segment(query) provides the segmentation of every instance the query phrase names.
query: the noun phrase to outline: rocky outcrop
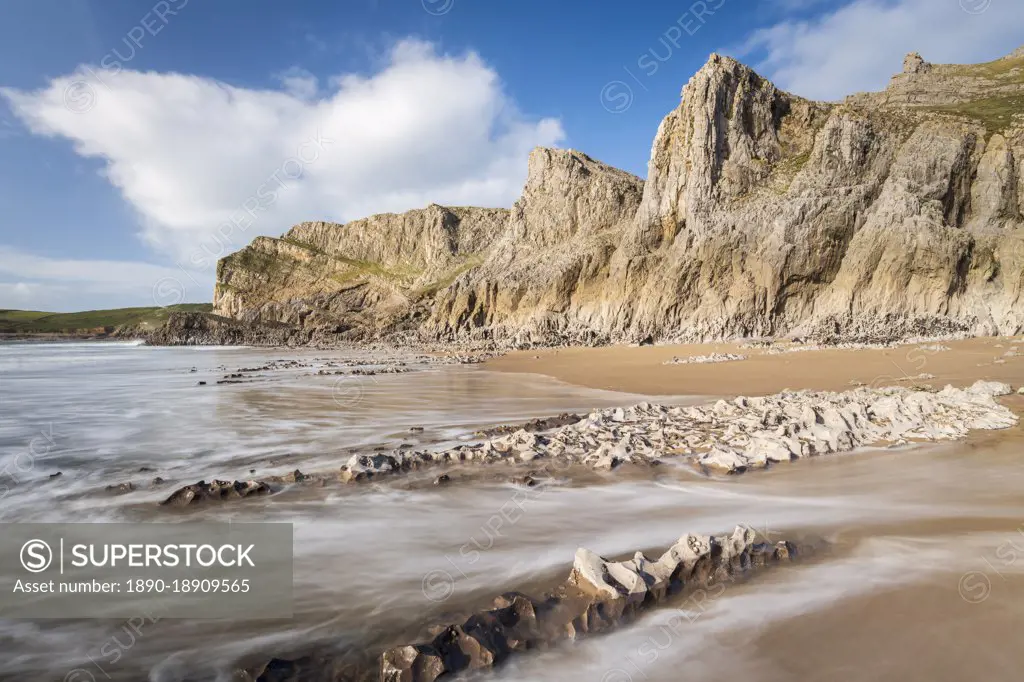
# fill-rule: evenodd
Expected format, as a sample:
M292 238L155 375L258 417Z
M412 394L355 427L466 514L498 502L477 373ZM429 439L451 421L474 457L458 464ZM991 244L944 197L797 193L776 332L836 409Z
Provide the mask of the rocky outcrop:
M439 295L424 330L430 336L455 338L462 334L543 342L549 339L588 343L608 338L610 330L578 319L601 304L609 276L608 263L640 204L644 183L638 178L573 151L538 149L530 155L527 183L522 196L514 206L507 227L482 265L459 278Z
M732 58L714 55L683 89L681 105L664 119L654 139L646 182L573 151L538 149L531 155L525 191L511 211L433 207L397 216L379 216L341 226L321 223L300 225L279 240L263 238L219 263L216 312L245 321L273 322L360 338L410 332L430 340L492 340L511 345L656 340L703 341L742 337L808 335L830 342L884 342L909 336L1014 333L1024 330L1024 116L1024 57L1019 53L982 65L935 65L912 53L884 93L859 93L840 103L815 103L783 91Z
M358 339L414 316L419 305L467 269L477 266L509 217L505 209L452 208L435 205L403 214L384 214L342 225L322 222L299 224L279 239L258 237L246 248L219 261L213 306L218 314L247 322L280 323L303 329L315 329Z
M729 536L684 535L655 562L638 552L631 561L611 562L585 549L578 550L568 579L540 600L514 591L495 598L493 607L456 622L431 628L436 634L426 641L391 647L375 658L362 651L292 659L275 659L253 669L236 671L234 679L258 682L316 679L329 679L341 682L377 680L381 682L429 682L461 673L494 668L516 654L545 649L559 642L578 640L590 635L609 632L655 607L676 604L683 619L705 611L707 601L719 596L727 583L738 581L752 573L814 551L814 546L783 541L772 543L759 541L753 529L739 526Z
M886 388L862 387L841 393L800 391L761 397L741 397L705 405L683 406L644 404L593 411L583 418L570 415L536 422L531 430L492 429L495 434L479 442L435 450L412 448L352 455L337 472L301 474L301 480L326 484L331 478L346 484L368 483L430 468L497 464L516 465L529 474L512 479L523 485L537 484L535 477L562 478L594 470L605 473L627 465L647 469L673 457L702 472L736 474L767 468L778 463L851 451L867 445L883 446L962 439L972 430L1006 429L1017 424L1018 417L994 398L1013 392L1007 384L980 381L965 390L948 386L938 391L902 387ZM176 491L164 504L190 504L194 501L228 499L271 492L266 482L229 483L216 481L212 484L201 483ZM267 479L298 482L299 474L287 479Z
M115 336L123 338L141 338L151 345L172 346L206 345L261 346L294 346L311 344L317 337L317 332L280 323L251 323L206 313L184 312L171 312L165 324L154 328L130 326L118 329Z

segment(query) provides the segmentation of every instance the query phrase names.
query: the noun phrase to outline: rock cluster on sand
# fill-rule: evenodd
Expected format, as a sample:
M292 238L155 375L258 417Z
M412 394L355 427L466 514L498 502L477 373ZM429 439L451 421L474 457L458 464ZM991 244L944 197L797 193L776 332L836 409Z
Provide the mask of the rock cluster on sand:
M1001 429L1016 425L1017 417L993 398L1012 392L1006 384L980 381L966 389L949 387L937 392L907 388L860 388L840 393L801 391L762 397L741 397L708 405L682 407L642 403L635 406L594 411L580 421L541 434L522 430L474 444L438 451L394 451L387 454L355 455L342 470L342 480L366 480L431 464L467 462L527 462L550 459L608 470L625 463L647 465L667 457L683 457L696 465L732 474L768 466L772 463L851 450L859 446L959 439L973 429Z
M684 358L674 357L670 360L662 363L666 365L693 364L702 364L717 363L746 360L746 356L737 354L729 354L714 353L707 355L692 356Z
M973 429L1006 429L1018 423L1014 413L994 399L1013 391L1006 383L980 381L965 390L948 386L939 392L915 387L870 388L864 387L840 393L803 391L782 393L764 397L741 397L698 406L674 406L643 403L634 406L597 410L584 417L565 415L532 423L531 427L548 426L546 431L520 429L476 442L440 450L398 449L351 456L336 475L342 483L366 482L427 467L463 464L524 464L563 468L579 465L606 472L625 464L651 466L667 458L678 458L700 469L732 474L768 467L774 463L853 450L867 445L892 445L960 439ZM177 490L161 504L183 506L206 501L237 500L273 492L268 482L325 484L334 474L296 472L287 476L247 482L203 481ZM524 485L536 485L535 477L515 478Z
M430 629L437 634L427 641L390 647L375 659L366 655L364 664L347 666L337 660L312 656L294 660L274 659L255 669L238 672L235 679L252 681L322 679L327 671L331 671L330 679L340 682L375 679L384 682L429 682L458 673L492 668L516 653L545 648L553 644L611 630L634 619L644 611L679 600L684 608L703 609L709 594L701 591L742 577L757 569L792 559L811 548L784 541L773 544L758 542L753 530L738 526L730 536L685 535L655 562L638 552L631 561L613 562L580 548L567 581L540 600L519 593L506 593L495 599L493 607L458 622Z

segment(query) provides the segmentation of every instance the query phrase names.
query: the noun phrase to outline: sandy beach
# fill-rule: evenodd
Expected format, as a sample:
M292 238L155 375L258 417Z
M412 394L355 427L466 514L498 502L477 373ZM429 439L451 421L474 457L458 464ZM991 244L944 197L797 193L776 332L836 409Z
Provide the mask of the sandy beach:
M487 368L499 372L540 374L582 387L650 395L752 396L773 394L785 389L843 391L861 385L877 387L902 385L965 386L979 379L1008 382L1016 388L1024 382L1024 338L990 337L951 341L931 341L886 348L800 350L800 345L780 344L777 348L791 351L769 354L762 348L745 348L740 344L665 345L638 347L613 346L593 348L570 348L513 352L485 363ZM664 364L674 359L714 354L746 355L746 360L703 364Z

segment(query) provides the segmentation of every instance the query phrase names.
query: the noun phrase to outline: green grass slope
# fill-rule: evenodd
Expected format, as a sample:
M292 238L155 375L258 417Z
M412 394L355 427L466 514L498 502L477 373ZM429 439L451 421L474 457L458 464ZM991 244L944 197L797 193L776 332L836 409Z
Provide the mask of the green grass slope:
M211 312L212 304L180 304L164 307L145 307L87 311L68 313L58 313L0 309L0 334L95 334L108 333L119 327L129 325L133 326L156 327L162 325L171 312Z

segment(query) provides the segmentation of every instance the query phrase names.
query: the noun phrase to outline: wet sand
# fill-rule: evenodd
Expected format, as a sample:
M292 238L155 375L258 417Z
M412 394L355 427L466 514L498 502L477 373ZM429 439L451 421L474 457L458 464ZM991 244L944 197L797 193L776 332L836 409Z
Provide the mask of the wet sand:
M768 355L763 348L743 348L738 344L720 344L582 348L514 352L487 362L485 368L498 372L540 374L583 387L651 395L753 396L774 394L784 389L802 389L844 391L860 384L875 386L930 384L939 388L947 383L962 387L980 379L1004 381L1016 387L1024 383L1024 342L1020 338L994 337L954 341L926 342L892 348L811 350ZM713 353L746 355L747 360L705 364L663 364L674 357L685 358ZM923 374L935 375L928 379L915 378ZM1022 355L1005 355L1016 350ZM950 350L935 350L938 345Z

